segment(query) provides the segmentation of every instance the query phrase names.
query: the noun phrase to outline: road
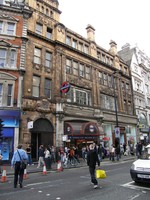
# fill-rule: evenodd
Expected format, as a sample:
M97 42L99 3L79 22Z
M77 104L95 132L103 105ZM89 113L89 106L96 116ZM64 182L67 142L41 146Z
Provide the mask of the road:
M20 188L14 189L13 186L13 176L8 177L8 182L0 183L0 200L15 200L19 199L24 200L42 200L40 199L47 200L45 199L52 200L117 200L150 200L150 188L148 184L143 186L134 184L131 179L129 172L130 167L132 161L123 161L119 162L104 164L102 162L101 168L105 170L107 174L107 178L99 180L99 184L102 188L93 189L93 185L91 185L90 180L89 172L87 167L67 169L62 172L51 172L46 175L42 175L41 173L29 174L28 179L24 180L24 186L21 190Z

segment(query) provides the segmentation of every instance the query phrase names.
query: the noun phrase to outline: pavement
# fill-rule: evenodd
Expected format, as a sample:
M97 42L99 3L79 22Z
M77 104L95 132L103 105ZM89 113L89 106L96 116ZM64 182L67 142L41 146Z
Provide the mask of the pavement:
M132 160L133 160L133 161L137 159L135 155L129 155L125 156L123 155L119 161L113 161L113 162L108 159L110 158L104 158L101 163L101 165L103 165L109 163L115 163L123 161ZM45 170L44 167L37 168L37 164L39 163L36 162L34 163L32 164L34 165L28 165L26 171L27 174L34 173L43 172L43 174ZM6 170L6 175L8 175L9 176L14 174L14 170L11 166L10 164L8 164L1 166L2 172L5 170ZM53 163L51 166L51 169L46 169L46 172L57 172L57 165L58 165L57 163ZM80 159L80 162L78 166L76 167L83 167L87 166L86 160L85 162L83 159ZM73 166L69 167L71 168L75 167ZM2 176L3 172L2 174L0 176ZM64 168L67 169L69 168Z

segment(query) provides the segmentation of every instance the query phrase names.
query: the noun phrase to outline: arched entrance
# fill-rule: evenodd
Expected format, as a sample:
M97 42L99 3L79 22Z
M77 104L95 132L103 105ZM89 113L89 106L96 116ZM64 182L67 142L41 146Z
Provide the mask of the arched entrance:
M33 160L37 160L38 158L38 149L41 143L42 145L43 143L44 147L47 147L48 145L52 146L53 145L53 141L54 129L52 124L49 120L40 118L41 119L36 120L33 124L33 129L31 131L31 136L32 152L32 156Z

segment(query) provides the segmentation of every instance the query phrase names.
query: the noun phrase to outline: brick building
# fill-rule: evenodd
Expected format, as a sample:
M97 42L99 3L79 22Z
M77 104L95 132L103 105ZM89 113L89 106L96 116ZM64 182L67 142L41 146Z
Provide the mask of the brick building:
M16 5L15 2L7 3L4 1L0 1L0 118L3 122L4 128L3 126L2 136L0 139L0 150L3 156L3 160L8 161L11 157L14 148L18 143L19 139L20 125L21 115L22 93L22 70L25 65L25 54L27 37L27 22L32 13L28 7L20 7L20 4Z
M21 143L32 143L32 156L37 159L37 151L38 147L42 142L45 146L50 145L57 146L75 144L80 148L89 142L94 141L99 143L101 141L104 145L109 146L115 142L115 125L119 126L119 134L120 142L127 142L132 137L136 143L136 132L137 118L134 113L134 107L132 93L132 86L129 68L117 54L117 44L113 41L110 42L110 49L106 50L99 46L95 41L95 29L90 25L86 26L87 34L87 39L66 27L60 21L60 15L59 4L57 0L46 1L34 0L28 0L28 5L32 8L33 12L32 16L28 21L28 36L26 60L26 66L24 76L24 90L22 110L22 116L20 136ZM28 122L33 123L33 127L27 128ZM130 126L130 131L127 127ZM117 105L115 108L115 101Z

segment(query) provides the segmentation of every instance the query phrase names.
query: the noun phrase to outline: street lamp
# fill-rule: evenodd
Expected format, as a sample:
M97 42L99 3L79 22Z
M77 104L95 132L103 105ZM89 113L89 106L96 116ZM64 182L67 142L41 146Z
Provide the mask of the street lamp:
M119 143L120 145L120 129L118 121L118 113L117 102L117 98L115 88L115 79L114 75L119 72L116 71L112 74L113 78L113 84L114 94L114 98L115 112L116 119L115 134L115 145L116 147Z

